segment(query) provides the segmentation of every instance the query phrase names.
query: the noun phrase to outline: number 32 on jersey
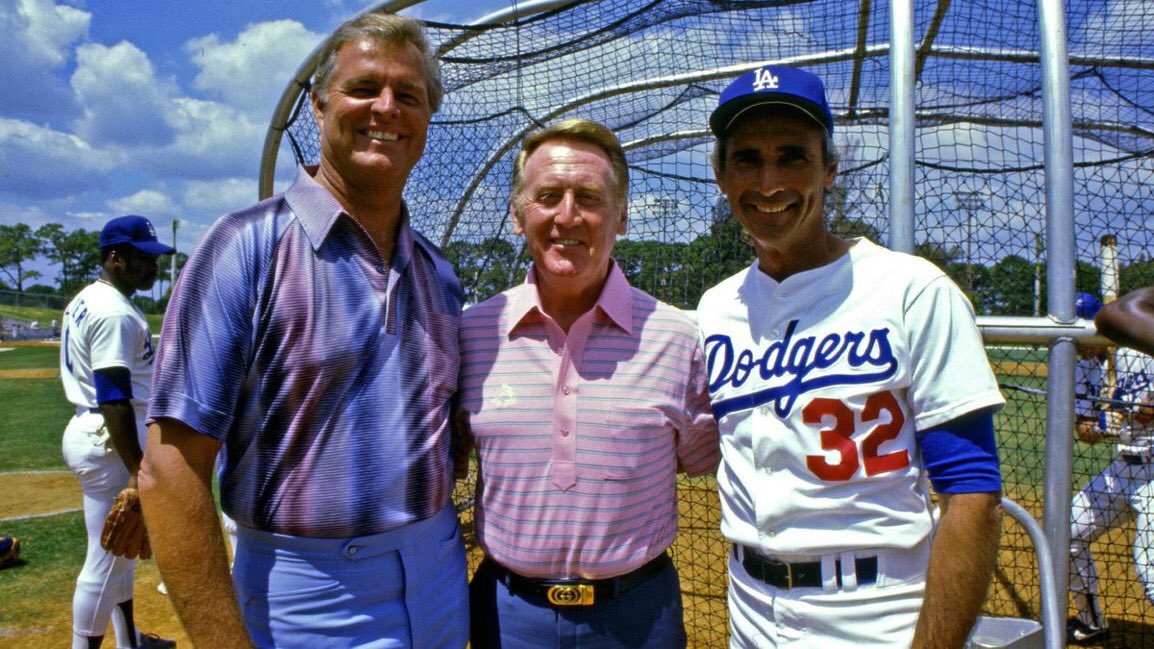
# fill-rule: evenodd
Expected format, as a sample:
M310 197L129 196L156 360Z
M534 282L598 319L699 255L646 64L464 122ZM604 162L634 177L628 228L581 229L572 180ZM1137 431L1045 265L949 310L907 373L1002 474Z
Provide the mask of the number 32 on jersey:
M896 439L906 420L893 393L886 391L870 395L860 416L860 426L854 411L841 400L822 397L814 398L802 411L803 421L810 426L818 427L822 449L837 452L837 461L831 462L829 456L822 454L807 455L806 460L807 466L817 477L827 481L848 481L863 467L866 477L903 469L909 466L909 452L905 449L884 454L878 451L884 442ZM871 427L857 442L852 437L855 432L866 427Z

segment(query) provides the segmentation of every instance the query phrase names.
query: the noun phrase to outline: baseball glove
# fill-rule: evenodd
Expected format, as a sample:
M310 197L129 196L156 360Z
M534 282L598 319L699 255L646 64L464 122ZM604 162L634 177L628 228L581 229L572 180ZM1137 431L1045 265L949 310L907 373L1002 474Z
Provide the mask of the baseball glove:
M12 537L0 535L0 569L21 563L20 558L21 543L19 539Z
M101 537L101 545L107 551L115 555L133 559L137 558L146 559L151 558L151 550L140 504L138 491L133 488L126 488L119 493L105 521Z

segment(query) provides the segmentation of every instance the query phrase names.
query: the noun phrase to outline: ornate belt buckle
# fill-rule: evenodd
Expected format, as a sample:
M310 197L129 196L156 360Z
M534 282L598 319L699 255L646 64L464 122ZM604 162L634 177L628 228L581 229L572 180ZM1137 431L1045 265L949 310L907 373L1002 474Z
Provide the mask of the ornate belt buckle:
M547 598L550 603L557 606L585 606L594 604L594 588L592 584L555 584L550 586L547 591Z

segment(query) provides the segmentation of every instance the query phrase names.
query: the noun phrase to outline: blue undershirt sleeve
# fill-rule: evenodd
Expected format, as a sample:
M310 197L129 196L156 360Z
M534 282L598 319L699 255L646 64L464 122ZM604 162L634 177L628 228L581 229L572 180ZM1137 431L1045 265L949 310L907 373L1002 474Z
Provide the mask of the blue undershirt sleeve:
M923 462L935 491L945 494L974 493L993 493L1001 491L1000 466L997 453L993 420L993 409L988 408L969 413L926 431L918 431L917 438Z
M132 399L131 374L129 368L119 367L111 367L94 371L94 383L97 403Z

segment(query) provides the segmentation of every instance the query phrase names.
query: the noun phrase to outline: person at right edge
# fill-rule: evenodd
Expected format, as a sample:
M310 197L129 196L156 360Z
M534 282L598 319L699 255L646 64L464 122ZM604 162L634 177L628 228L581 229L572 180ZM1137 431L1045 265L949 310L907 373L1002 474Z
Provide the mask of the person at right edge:
M706 292L697 309L708 367L712 407L721 432L722 463L718 473L723 534L729 541L731 647L962 648L983 605L996 558L1001 526L1000 471L995 445L994 412L1005 404L986 356L969 300L943 272L924 259L888 250L864 238L844 240L827 230L822 204L837 175L837 161L832 142L834 124L821 80L807 71L768 65L741 75L723 91L709 124L715 136L714 167L718 184L755 248L755 263ZM939 498L940 518L936 516L927 478Z
M1079 439L1090 444L1107 440L1115 445L1116 457L1073 496L1071 510L1069 581L1076 614L1067 621L1067 643L1074 645L1098 645L1109 639L1110 629L1099 591L1099 575L1090 544L1102 535L1134 518L1133 557L1137 576L1148 598L1154 601L1154 479L1154 393L1154 321L1150 289L1140 289L1097 310L1097 315L1078 309L1079 318L1093 317L1100 333L1121 346L1115 354L1116 380L1100 424L1089 430L1079 426L1076 430ZM1078 295L1078 307L1085 299Z

